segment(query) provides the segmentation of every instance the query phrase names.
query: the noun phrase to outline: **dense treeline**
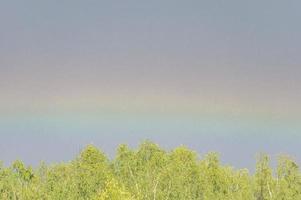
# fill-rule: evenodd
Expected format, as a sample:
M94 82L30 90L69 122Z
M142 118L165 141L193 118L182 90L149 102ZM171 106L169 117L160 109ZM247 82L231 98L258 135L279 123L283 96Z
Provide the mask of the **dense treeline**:
M277 169L273 171L269 165L269 156L260 154L257 161L255 173L251 175L246 169L238 170L220 164L218 154L210 153L200 160L196 153L184 147L179 147L169 152L165 151L155 144L148 142L143 142L137 150L131 149L124 145L119 146L116 157L112 160L108 159L105 154L92 145L87 146L76 159L70 162L48 166L43 163L35 169L26 166L20 161L16 161L9 167L0 166L0 200L84 200L88 199L97 200L191 200L195 199L204 200L301 200L301 173L296 163L288 157L279 157Z

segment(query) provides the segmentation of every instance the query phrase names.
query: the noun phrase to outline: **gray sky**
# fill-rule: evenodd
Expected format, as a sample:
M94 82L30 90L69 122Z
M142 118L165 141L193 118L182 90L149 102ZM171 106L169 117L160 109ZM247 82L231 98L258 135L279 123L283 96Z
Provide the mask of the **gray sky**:
M301 160L300 150L301 84L301 59L300 55L301 47L300 1L126 1L27 1L0 1L0 158L6 162L19 158L33 164L41 160L58 161L71 159L86 144L92 142L112 155L117 144L123 142L135 145L141 140L149 138L169 149L182 143L202 153L211 150L221 151L224 162L240 167L250 167L254 161L255 152L265 151L273 155L280 153L288 153Z

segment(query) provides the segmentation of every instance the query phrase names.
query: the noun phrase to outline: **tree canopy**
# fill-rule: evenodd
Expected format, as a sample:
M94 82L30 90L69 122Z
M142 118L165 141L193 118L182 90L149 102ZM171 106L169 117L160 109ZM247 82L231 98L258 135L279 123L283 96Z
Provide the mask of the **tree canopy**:
M260 154L257 159L255 174L251 174L247 169L236 169L221 164L218 153L210 152L202 158L195 152L183 146L178 147L170 151L166 151L154 143L147 141L140 144L137 149L132 149L125 145L119 145L114 159L110 159L101 151L93 145L89 145L81 151L79 155L72 161L64 163L48 165L41 163L39 167L34 168L27 166L21 161L17 160L11 166L5 167L0 161L0 199L7 200L126 200L251 200L301 200L301 175L299 167L294 160L288 156L279 156L277 168L273 170L270 166L270 157L265 154Z

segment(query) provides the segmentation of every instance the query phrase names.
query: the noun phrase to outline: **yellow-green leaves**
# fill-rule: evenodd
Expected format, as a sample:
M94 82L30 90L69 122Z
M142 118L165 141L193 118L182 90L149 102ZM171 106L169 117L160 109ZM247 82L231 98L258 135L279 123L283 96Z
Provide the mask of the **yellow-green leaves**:
M119 183L113 178L111 180L107 181L105 188L93 199L96 200L135 200L135 198L127 191L123 185Z
M301 176L298 165L289 157L287 156L280 156L278 162L277 172L276 185L276 200L282 200L280 199L290 200L301 199Z
M43 163L36 169L27 166L20 161L15 161L9 168L0 164L0 200L301 200L301 176L299 167L294 160L286 156L279 157L277 169L273 171L269 164L270 158L263 154L258 157L255 174L251 175L247 169L237 170L221 164L217 153L210 153L200 159L197 153L183 146L167 152L152 142L145 141L136 149L132 149L125 145L120 145L114 159L109 160L106 155L93 145L89 145L81 151L77 158L70 162L52 165L47 165Z
M274 183L274 181L272 175L272 170L269 165L270 159L267 155L263 154L262 154L258 156L257 165L256 163L255 183L255 197L259 200L271 200L275 198Z

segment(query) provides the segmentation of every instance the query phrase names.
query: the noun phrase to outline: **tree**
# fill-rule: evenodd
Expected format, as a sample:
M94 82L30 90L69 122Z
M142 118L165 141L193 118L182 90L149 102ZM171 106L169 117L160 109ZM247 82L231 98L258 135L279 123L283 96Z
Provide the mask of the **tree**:
M269 158L267 155L263 154L262 154L258 156L256 167L255 180L255 196L257 200L272 200L274 196L273 186L274 184L272 174L272 170L269 165Z
M105 187L100 194L95 197L94 200L134 200L135 198L126 190L124 186L123 186L119 183L113 178L107 182Z
M72 162L72 167L74 172L75 180L75 185L78 195L77 199L90 199L92 195L102 188L104 188L105 184L108 179L112 177L112 172L109 161L103 152L99 151L96 147L92 145L88 145L80 154L76 160Z
M8 167L3 166L0 161L0 200L7 200L123 200L224 200L301 200L301 178L300 169L295 161L287 156L279 156L277 169L274 174L269 164L270 160L268 156L264 154L258 155L255 175L250 175L247 169L238 170L221 164L218 153L208 153L203 159L199 159L198 154L184 146L178 147L170 151L165 151L156 144L145 140L137 149L131 149L126 145L119 145L115 159L109 160L104 153L91 144L85 147L75 159L69 162L49 165L42 163L38 168L33 168L18 160Z
M300 173L299 168L293 159L287 156L281 156L278 158L277 177L277 183L276 190L277 188L276 195L277 195L276 199L279 200L290 200L301 199L301 177Z
M201 199L202 193L200 182L200 177L201 171L198 165L198 158L196 153L190 150L183 146L182 146L175 149L169 154L168 158L167 165L164 171L164 175L161 179L165 180L164 187L164 199Z
M166 153L155 144L148 141L142 143L139 147L137 151L130 151L126 145L121 145L118 150L116 158L114 162L114 169L116 174L120 179L130 190L138 199L160 199L160 195L162 195L160 187L161 185L161 175L162 171L165 167L166 163Z

